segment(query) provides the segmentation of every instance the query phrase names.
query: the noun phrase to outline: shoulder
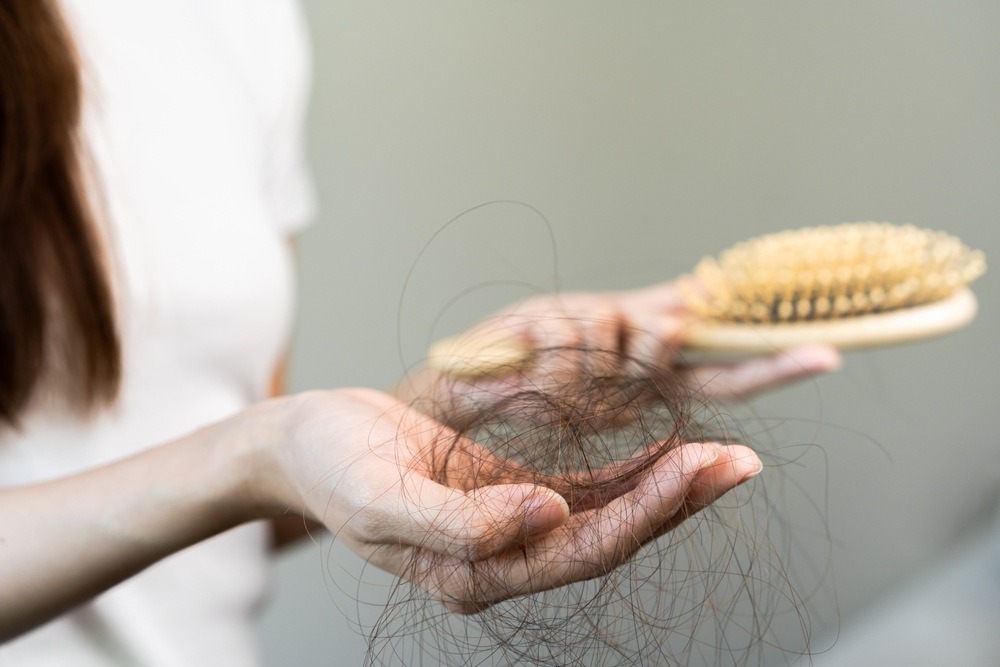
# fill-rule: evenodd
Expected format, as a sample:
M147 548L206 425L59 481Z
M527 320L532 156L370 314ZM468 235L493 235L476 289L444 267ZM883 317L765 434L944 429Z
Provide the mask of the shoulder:
M206 29L211 30L219 47L259 102L277 114L291 96L302 95L308 87L311 71L311 53L308 29L302 9L296 0L191 0L205 18Z

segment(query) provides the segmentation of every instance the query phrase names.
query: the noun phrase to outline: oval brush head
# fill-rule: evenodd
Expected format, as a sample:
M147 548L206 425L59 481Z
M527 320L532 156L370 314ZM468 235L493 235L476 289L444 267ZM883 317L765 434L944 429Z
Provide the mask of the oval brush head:
M723 252L718 259L706 258L681 283L686 305L696 319L685 335L685 348L738 354L770 351L808 343L826 343L847 348L911 340L943 334L966 325L975 315L977 301L967 286L986 270L982 252L972 251L957 238L944 233L886 223L864 222L786 231L750 239Z

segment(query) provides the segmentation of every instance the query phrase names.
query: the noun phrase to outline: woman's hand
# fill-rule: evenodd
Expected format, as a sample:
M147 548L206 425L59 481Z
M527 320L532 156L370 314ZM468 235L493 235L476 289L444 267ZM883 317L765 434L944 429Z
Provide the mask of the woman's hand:
M496 479L512 469L509 461L500 461L483 448L386 395L371 390L340 390L296 396L264 405L270 426L260 431L274 434L274 424L287 424L282 444L261 448L257 502L271 514L293 511L320 522L362 557L385 570L414 580L453 611L472 613L504 599L598 576L625 562L642 544L656 537L760 470L758 457L746 447L691 443L675 449L643 473L628 491L602 505L570 514L566 501L550 488L530 483L483 485L476 480ZM448 486L434 480L447 478Z
M452 609L465 612L480 609L500 600L598 575L623 562L646 541L667 530L760 469L758 458L747 447L694 444L679 447L646 470L621 495L570 514L566 500L550 488L520 481L516 468L389 396L371 390L339 390L286 397L261 403L224 421L129 458L71 476L27 486L0 489L0 641L8 640L78 605L164 557L243 522L298 513L306 520L317 520L373 564L416 581Z
M730 364L687 364L681 354L688 314L675 283L669 282L633 291L538 296L486 319L459 338L472 346L471 359L441 360L402 382L397 393L451 424L453 414L489 408L491 404L528 390L562 396L582 369L589 373L605 371L634 376L658 376L675 383L679 381L698 398L712 400L738 398L839 367L840 357L835 348L822 345L803 346ZM475 352L476 341L484 341L492 358Z

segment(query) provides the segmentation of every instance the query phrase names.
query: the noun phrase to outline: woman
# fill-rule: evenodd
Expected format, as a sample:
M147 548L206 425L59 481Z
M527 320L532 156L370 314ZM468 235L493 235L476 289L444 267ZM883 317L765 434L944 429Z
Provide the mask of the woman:
M289 240L310 217L312 202L300 146L308 66L301 18L291 2L203 0L135 3L124 0L7 0L0 9L0 356L0 641L0 664L147 665L254 664L253 616L263 590L274 519L316 520L382 568L401 572L419 550L441 555L423 581L446 606L457 611L474 611L506 597L589 577L628 556L620 545L665 529L683 502L707 503L759 470L759 460L746 448L693 443L660 462L635 490L612 502L640 509L631 525L601 523L599 512L568 515L566 502L552 490L531 484L496 485L470 492L433 483L424 475L428 443L447 429L384 393L344 389L265 401L286 344L292 294ZM645 351L666 367L675 331L669 285L634 294L580 296L560 304L569 319L514 318L509 325L535 341L555 344L581 332L596 342L621 339L620 332L635 327L647 332ZM815 349L726 370L709 369L725 392L740 392L835 366L835 354ZM470 564L503 571L505 587L488 592L476 584ZM511 546L526 547L527 558L514 570L501 557ZM605 539L582 553L576 536L597 530Z

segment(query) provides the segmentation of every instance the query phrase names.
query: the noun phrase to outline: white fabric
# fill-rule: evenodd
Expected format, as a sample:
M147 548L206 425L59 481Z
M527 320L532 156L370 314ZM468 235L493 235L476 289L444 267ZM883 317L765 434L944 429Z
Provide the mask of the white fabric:
M81 53L85 82L84 138L91 157L93 181L101 185L95 198L116 258L115 283L121 305L125 374L120 404L91 422L78 421L42 395L29 413L22 432L0 432L0 485L9 486L60 476L116 459L222 418L264 395L272 370L285 345L292 311L292 272L287 240L312 214L312 192L301 154L301 130L307 95L308 55L302 18L292 0L66 0L61 3ZM250 524L167 559L80 609L0 648L0 665L189 667L257 664L254 614L266 586L266 527Z

